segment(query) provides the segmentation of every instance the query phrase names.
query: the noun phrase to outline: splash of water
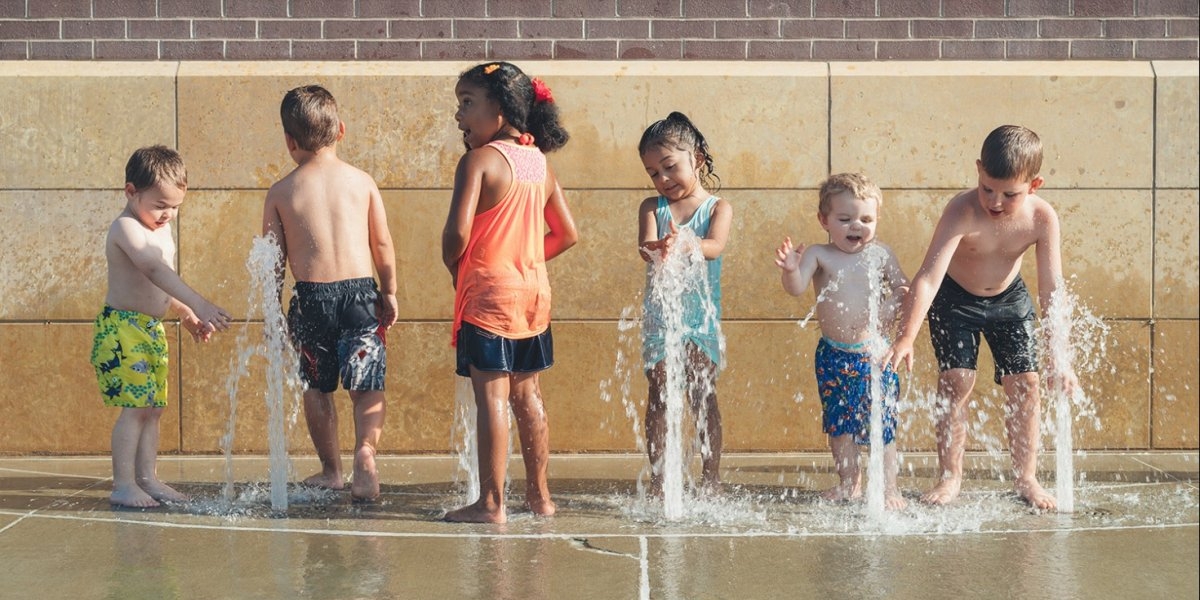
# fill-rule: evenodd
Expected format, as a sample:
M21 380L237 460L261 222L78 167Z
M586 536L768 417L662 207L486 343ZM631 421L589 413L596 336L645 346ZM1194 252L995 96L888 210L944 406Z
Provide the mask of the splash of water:
M455 377L455 418L451 433L452 447L456 448L455 486L461 490L461 505L471 504L479 498L481 490L479 480L478 449L476 433L477 411L470 377Z
M868 348L871 355L870 401L869 414L869 438L870 448L867 473L866 504L868 522L877 526L885 520L885 447L883 433L883 413L886 409L882 383L883 373L880 366L882 355L886 350L881 322L881 302L884 292L883 274L887 259L887 252L875 243L863 249L868 277Z
M686 335L689 330L710 325L718 331L721 356L724 356L724 337L720 335L716 308L708 283L707 263L701 251L700 239L691 229L683 228L677 233L675 241L666 253L653 253L648 271L648 308L643 327L657 330L663 336L665 377L661 397L666 410L666 428L661 465L651 465L660 472L663 500L663 517L670 522L684 517L684 493L689 481L684 445L685 409L691 392L702 398L713 391L708 389L688 389L694 386L708 387L712 379L698 373L689 385L689 365ZM687 323L688 298L699 299L702 323ZM697 430L704 430L704 412L698 418ZM712 449L700 448L703 457Z
M264 319L264 336L260 343L249 343L247 327L238 337L236 358L232 359L226 384L230 405L230 416L226 432L220 441L226 460L226 481L223 493L225 501L230 503L234 500L232 457L233 441L240 380L248 374L250 362L256 355L266 360L266 386L264 398L268 411L268 432L270 499L272 509L278 512L286 511L288 504L287 482L292 472L286 446L287 397L289 393L295 400L303 388L294 367L299 362L287 336L285 319L277 289L277 274L281 271L282 257L281 251L273 235L255 237L246 264L250 277L250 288L248 300L248 314L260 308Z
M1054 366L1061 372L1075 372L1079 378L1096 371L1105 361L1108 326L1079 303L1078 298L1068 291L1064 281L1059 281L1047 312L1041 324L1042 336ZM1059 512L1070 513L1075 511L1074 482L1073 421L1094 416L1094 406L1084 393L1082 385L1078 385L1071 391L1064 389L1060 380L1055 380L1048 392L1053 400L1054 426L1046 428L1055 432L1056 464L1056 497Z

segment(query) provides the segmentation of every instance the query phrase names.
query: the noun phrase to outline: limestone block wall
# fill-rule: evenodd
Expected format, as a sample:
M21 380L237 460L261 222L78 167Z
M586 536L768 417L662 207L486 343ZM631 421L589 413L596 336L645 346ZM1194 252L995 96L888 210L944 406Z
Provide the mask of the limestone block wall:
M974 159L984 136L998 124L1019 123L1037 130L1046 146L1044 195L1062 218L1064 263L1071 289L1107 326L1104 366L1082 381L1101 427L1080 420L1073 443L1080 449L1196 449L1200 443L1197 364L1200 280L1198 193L1200 74L1197 62L954 62L946 63L551 62L521 64L551 86L573 139L551 157L579 226L581 244L551 264L557 364L542 377L555 451L633 451L639 431L626 412L643 413L645 391L635 330L621 324L638 314L644 268L636 253L636 206L651 191L635 148L644 126L676 109L689 114L710 140L725 195L736 209L723 282L728 367L718 383L728 451L824 450L811 358L819 333L815 321L801 326L814 298L792 299L780 289L772 254L782 238L823 241L816 217L816 186L831 171L862 170L885 190L879 237L895 249L906 272L915 273L946 199L975 183ZM104 453L116 411L102 406L88 359L92 320L105 295L103 236L122 205L123 165L135 147L161 142L179 148L188 164L190 188L176 225L179 272L192 286L235 313L240 324L208 344L195 344L171 322L172 398L161 428L163 451L215 453L231 420L230 393L241 348L262 338L262 314L250 308L246 257L260 226L264 190L292 167L278 123L278 104L286 89L319 82L336 95L348 132L338 154L375 176L382 190L398 254L400 319L389 335L388 414L382 447L389 452L449 452L456 387L449 336L453 289L440 261L440 238L461 143L454 121L453 84L466 63L412 62L0 62L0 359L8 384L0 387L0 453ZM907 387L900 446L914 451L934 448L929 404L937 375L926 337ZM234 448L240 452L265 452L264 364L252 359L238 385ZM976 394L980 424L973 448L1002 440L1002 399L985 349ZM301 418L289 427L289 443L296 453L311 452ZM352 443L348 398L341 391L343 444ZM1023 267L1027 283L1036 284L1032 252Z

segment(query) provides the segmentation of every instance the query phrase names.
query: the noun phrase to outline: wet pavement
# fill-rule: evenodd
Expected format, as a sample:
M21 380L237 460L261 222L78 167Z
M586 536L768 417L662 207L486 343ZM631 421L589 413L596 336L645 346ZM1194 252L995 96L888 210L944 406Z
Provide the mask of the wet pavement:
M682 520L664 523L658 503L640 498L638 479L645 459L628 455L554 455L550 461L551 485L560 513L551 519L520 512L520 495L510 494L508 525L461 525L438 520L462 500L453 456L380 457L383 500L369 505L351 503L347 494L289 486L287 511L271 510L267 457L161 457L159 477L194 497L191 502L150 510L113 510L109 505L111 466L108 457L0 457L0 598L314 598L732 599L789 598L1196 598L1200 592L1200 497L1196 451L1139 453L1087 453L1076 457L1075 513L1042 513L1028 508L1000 478L1007 456L971 455L963 495L951 507L925 507L916 501L936 471L932 455L904 454L900 482L910 508L873 520L861 504L829 504L817 498L836 478L826 454L728 454L722 462L727 491L721 498L690 498ZM294 481L316 470L313 458L293 460ZM514 460L509 473L520 475L520 460ZM1048 455L1042 465L1052 469L1055 457ZM1052 491L1053 473L1042 477Z

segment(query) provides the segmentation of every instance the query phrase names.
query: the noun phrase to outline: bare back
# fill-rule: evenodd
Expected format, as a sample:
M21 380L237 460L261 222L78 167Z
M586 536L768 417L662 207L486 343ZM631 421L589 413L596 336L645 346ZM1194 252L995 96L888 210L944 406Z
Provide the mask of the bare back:
M376 185L369 175L330 154L316 154L272 186L267 195L264 213L264 231L276 233L295 281L330 282L356 278L372 277L374 273L372 246L376 241L372 229L377 220L386 221L382 208L382 201Z

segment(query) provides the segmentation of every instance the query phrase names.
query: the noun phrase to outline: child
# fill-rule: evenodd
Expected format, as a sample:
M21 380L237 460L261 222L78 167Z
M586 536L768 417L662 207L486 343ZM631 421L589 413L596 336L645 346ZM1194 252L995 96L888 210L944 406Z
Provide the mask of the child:
M875 240L879 206L882 201L881 190L860 174L846 173L830 176L820 187L818 220L831 239L829 244L793 247L788 237L777 251L776 263L782 270L782 285L789 294L799 297L812 281L817 294L817 314L822 334L815 355L816 376L823 409L823 424L840 479L840 483L821 494L824 499L836 502L862 498L859 446L869 444L868 430L872 399L871 378L879 353L887 347L881 336L890 335L899 298L906 293L908 282L891 249ZM894 442L899 378L892 368L883 366L880 384L882 412L885 475L884 502L887 509L900 509L907 506L897 487L898 460ZM877 302L877 322L871 322L870 302Z
M705 190L720 183L715 174L713 156L703 135L683 113L673 112L645 129L638 146L643 165L659 195L645 198L639 209L639 253L650 264L653 252L666 254L674 242L679 227L690 229L701 239L700 248L707 265L707 287L712 306L711 313L700 293L678 299L684 312L688 395L701 440L702 484L712 492L720 491L720 463L722 448L722 426L715 387L718 371L722 364L720 281L723 251L727 243L733 212L730 202ZM661 495L667 420L664 388L666 383L665 348L662 312L664 308L653 301L653 289L657 282L648 263L644 297L643 358L649 388L646 417L647 452L651 465L651 494Z
M180 317L181 325L198 341L207 341L213 332L227 329L231 316L224 310L208 301L183 282L175 270L175 247L170 224L183 201L187 187L186 168L178 152L160 145L137 149L126 164L125 208L109 227L104 248L108 266L106 304L94 321L94 339L91 358L106 406L122 407L113 429L111 442L113 477L112 505L141 508L157 507L162 502L186 501L187 497L159 480L156 471L160 418L167 401L168 347L162 320L169 308Z
M336 101L328 90L314 84L287 91L280 108L286 146L297 167L268 190L264 205L263 232L274 236L282 251L281 269L290 264L295 283L287 317L290 335L300 354L301 374L307 388L302 396L306 423L323 471L306 479L303 483L336 490L344 489L336 411L332 398L340 380L353 402L356 441L350 490L352 501L372 501L380 495L375 457L385 417L386 330L394 324L397 314L395 257L381 194L371 176L337 158L336 145L344 136L345 125L338 117Z
M457 165L453 196L442 239L443 262L451 274L456 291L452 343L456 348L456 374L470 378L476 399L480 498L474 503L445 514L447 521L505 523L506 515L504 492L508 447L508 407L515 413L526 472L526 504L536 515L552 516L556 508L547 489L548 425L539 383L539 372L553 365L553 347L550 323L550 288L545 263L577 243L576 227L555 176L543 153L561 148L568 139L549 88L508 62L480 63L461 74L454 91L459 105L455 117L467 151Z
M1022 256L1031 245L1036 247L1039 300L1044 315L1061 280L1060 231L1058 217L1049 203L1034 194L1045 182L1039 174L1043 149L1038 135L1025 127L1006 125L993 130L984 141L977 165L978 187L959 194L948 203L935 229L927 254L913 281L913 292L905 299L898 338L885 357L894 367L902 362L911 369L914 339L928 310L931 339L939 365L937 438L940 480L921 500L931 504L947 504L958 496L962 482L968 399L976 379L976 363L980 333L986 338L996 362L995 381L1003 386L1006 396L1006 426L1018 494L1037 509L1056 509L1055 499L1036 480L1040 409L1039 382L1033 301L1019 274ZM1077 382L1069 365L1048 365L1048 377L1061 378L1062 388L1070 394Z

